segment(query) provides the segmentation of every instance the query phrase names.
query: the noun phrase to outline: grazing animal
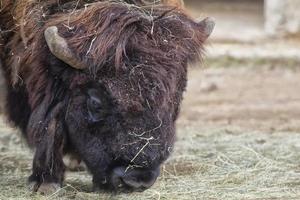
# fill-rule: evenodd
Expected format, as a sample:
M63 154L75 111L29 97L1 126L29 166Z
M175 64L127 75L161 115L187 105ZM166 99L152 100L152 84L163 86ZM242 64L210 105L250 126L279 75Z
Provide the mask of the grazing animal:
M139 0L124 1L70 0L2 0L0 16L1 27L0 46L0 58L7 85L7 117L15 126L20 128L29 145L35 148L32 171L28 181L32 190L43 193L60 187L63 183L65 167L62 157L67 154L75 155L83 161L92 175L95 188L119 191L139 191L149 188L157 180L160 166L172 152L175 139L175 125L187 79L187 64L201 58L204 43L212 31L214 24L209 18L197 23L179 8L162 5L150 5Z

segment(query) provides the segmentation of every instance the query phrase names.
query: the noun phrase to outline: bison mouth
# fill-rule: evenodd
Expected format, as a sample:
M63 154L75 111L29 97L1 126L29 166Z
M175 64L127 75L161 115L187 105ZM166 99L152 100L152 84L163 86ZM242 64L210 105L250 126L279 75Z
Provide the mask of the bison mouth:
M121 166L113 168L110 172L109 175L105 180L100 183L94 178L94 189L96 190L100 189L108 190L116 192L122 192L126 193L131 192L141 192L145 190L150 188L156 181L160 173L160 168L152 169L132 168Z

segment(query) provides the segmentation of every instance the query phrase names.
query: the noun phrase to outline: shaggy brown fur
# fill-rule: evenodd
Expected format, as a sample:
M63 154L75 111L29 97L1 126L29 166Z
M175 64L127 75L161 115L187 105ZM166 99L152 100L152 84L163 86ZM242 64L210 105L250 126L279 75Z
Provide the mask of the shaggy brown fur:
M94 177L93 181L97 187L115 189L119 189L120 182L126 185L123 189L146 188L153 184L158 174L159 165L168 157L173 148L175 129L175 122L186 83L187 63L196 59L202 54L203 44L206 37L202 28L179 9L166 6L149 6L143 3L135 4L138 0L124 2L116 1L81 1L61 0L27 1L16 0L15 4L8 0L2 0L2 11L0 15L1 30L9 30L2 33L1 58L8 86L7 111L9 119L22 130L29 143L36 148L32 174L28 181L35 183L35 191L44 183L62 183L65 168L61 158L66 152L78 155L84 161ZM66 39L70 48L83 63L87 66L85 70L76 70L51 54L45 41L43 33L46 28L53 25L57 26L61 36ZM138 176L139 183L131 181Z

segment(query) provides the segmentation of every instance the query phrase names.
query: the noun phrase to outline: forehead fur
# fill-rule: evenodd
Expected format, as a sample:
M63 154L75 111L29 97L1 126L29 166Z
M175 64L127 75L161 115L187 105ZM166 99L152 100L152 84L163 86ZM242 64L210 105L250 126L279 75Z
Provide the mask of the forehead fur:
M127 3L97 2L68 15L64 14L51 21L51 25L58 25L60 34L67 40L70 47L74 52L78 52L80 58L84 61L89 64L93 71L98 71L102 68L107 65L114 70L118 70L122 68L130 68L130 65L141 64L156 66L159 65L168 65L179 66L188 60L192 60L198 57L202 49L202 45L205 38L196 23L179 10L172 7L161 6L139 7Z
M97 77L106 76L116 76L120 73L127 73L131 76L138 74L138 76L142 75L151 80L156 80L156 84L165 91L169 91L176 88L176 79L186 74L187 61L193 61L201 57L205 38L199 26L181 10L173 7L163 6L148 6L138 7L134 5L117 2L98 2L89 5L70 14L58 14L54 20L45 26L54 25L58 27L59 34L65 38L69 46L82 61L88 65L89 71Z

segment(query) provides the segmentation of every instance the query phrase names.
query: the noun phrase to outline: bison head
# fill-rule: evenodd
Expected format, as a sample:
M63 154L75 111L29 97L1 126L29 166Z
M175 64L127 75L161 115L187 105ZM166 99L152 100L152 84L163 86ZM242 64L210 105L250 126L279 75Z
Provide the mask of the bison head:
M52 55L47 59L52 75L62 81L66 88L62 118L67 134L68 149L79 155L93 175L93 181L96 186L115 190L142 190L150 187L158 177L160 165L166 160L173 148L175 133L175 122L178 114L183 92L186 86L187 63L202 56L203 44L212 31L214 24L209 18L197 23L185 15L183 11L167 7L149 7L139 8L132 6L110 2L91 5L68 16L62 14L47 24L44 34L46 43Z

